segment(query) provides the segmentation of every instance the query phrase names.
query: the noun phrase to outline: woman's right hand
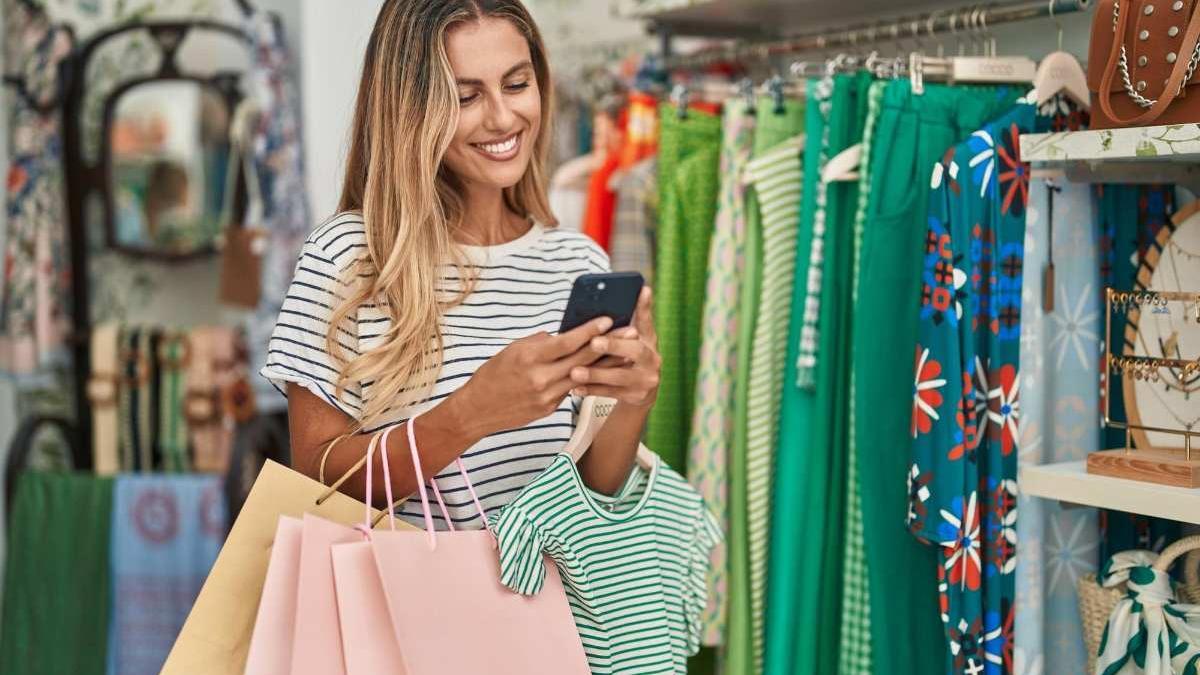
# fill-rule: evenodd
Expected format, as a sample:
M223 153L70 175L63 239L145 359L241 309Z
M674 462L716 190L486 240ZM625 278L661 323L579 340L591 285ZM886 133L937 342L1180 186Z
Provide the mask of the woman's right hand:
M565 333L553 335L543 332L513 342L482 365L464 386L451 396L463 420L467 421L483 436L528 425L553 413L572 389L578 385L569 378L573 368L592 364L604 355L591 347L592 339L609 331L613 321L607 317L600 317Z

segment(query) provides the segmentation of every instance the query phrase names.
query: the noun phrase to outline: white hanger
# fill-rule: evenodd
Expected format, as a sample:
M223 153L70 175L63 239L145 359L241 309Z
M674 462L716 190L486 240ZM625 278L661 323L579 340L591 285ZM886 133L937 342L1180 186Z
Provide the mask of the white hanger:
M977 7L971 11L969 18L971 33L986 36L982 56L960 56L944 58L929 57L920 52L914 52L909 55L909 77L913 93L919 95L924 93L924 81L943 81L951 83L1032 83L1038 66L1033 60L1023 56L998 56L996 37L987 29L987 20L990 9Z
M861 165L863 149L862 143L858 143L847 148L832 158L828 160L821 176L822 183L858 181L859 177L858 169Z
M583 399L575 430L563 452L570 455L575 464L586 453L595 437L617 404L615 399L592 396L588 396ZM639 443L636 458L637 464L646 471L651 471L659 459L657 455L643 444Z
M1044 57L1038 67L1034 79L1034 102L1040 106L1061 92L1077 104L1086 109L1090 109L1090 98L1086 74L1081 64L1075 56L1062 50L1063 28L1054 15L1055 0L1050 0L1049 12L1057 27L1058 50Z

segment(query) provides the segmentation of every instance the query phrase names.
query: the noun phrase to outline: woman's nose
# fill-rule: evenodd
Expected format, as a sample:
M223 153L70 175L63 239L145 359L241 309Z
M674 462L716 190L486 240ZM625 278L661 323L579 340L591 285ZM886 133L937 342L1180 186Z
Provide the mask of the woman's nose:
M488 111L484 121L485 127L491 131L500 132L505 132L511 129L514 122L515 116L508 102L502 94L491 97L488 107Z

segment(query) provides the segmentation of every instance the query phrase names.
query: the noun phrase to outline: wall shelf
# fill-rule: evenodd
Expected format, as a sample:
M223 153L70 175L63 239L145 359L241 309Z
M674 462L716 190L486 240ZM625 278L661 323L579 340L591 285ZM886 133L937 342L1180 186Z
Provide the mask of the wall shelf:
M1023 494L1064 502L1170 519L1200 525L1200 489L1187 489L1131 480L1088 474L1084 460L1021 468L1020 484Z
M1191 163L1200 162L1200 124L1185 124L1100 130L1035 134L1023 134L1020 138L1022 160L1028 162L1060 163L1065 162L1170 162Z

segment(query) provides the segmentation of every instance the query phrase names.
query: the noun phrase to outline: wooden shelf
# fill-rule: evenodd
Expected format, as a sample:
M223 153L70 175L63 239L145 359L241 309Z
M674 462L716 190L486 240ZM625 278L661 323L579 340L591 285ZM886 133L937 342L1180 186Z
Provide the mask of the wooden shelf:
M1066 162L1200 162L1200 124L1182 124L1118 129L1037 134L1024 134L1020 138L1022 160L1028 162L1059 163Z
M1187 489L1131 480L1088 474L1084 460L1022 468L1020 472L1020 489L1026 495L1083 505L1169 519L1194 524L1200 524L1200 489Z

